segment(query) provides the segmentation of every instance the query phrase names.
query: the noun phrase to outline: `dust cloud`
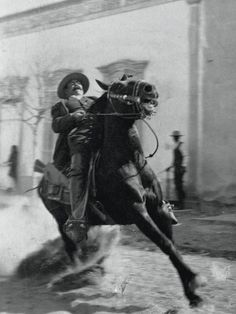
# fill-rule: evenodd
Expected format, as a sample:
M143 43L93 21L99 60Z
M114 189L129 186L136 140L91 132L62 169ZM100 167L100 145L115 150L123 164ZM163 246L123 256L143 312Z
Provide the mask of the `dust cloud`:
M1 195L0 202L0 275L10 275L21 260L34 251L40 249L44 243L59 236L57 229L57 226L53 218L37 197L16 196L6 195Z
M0 200L0 250L1 254L0 263L0 275L11 275L23 260L27 260L32 253L38 252L38 259L40 259L42 254L41 250L48 249L48 258L50 261L50 245L46 242L60 237L55 220L36 196L31 198L24 196L13 196L3 195ZM117 226L105 226L101 227L94 227L89 230L88 239L84 245L90 253L85 262L78 262L78 269L73 269L73 272L78 271L82 271L95 264L101 259L107 259L113 249L119 241L120 237L120 228ZM120 268L115 266L113 259L112 265L107 261L106 263L109 269L116 268ZM60 251L60 247L57 242L55 249ZM120 263L118 255L115 263Z

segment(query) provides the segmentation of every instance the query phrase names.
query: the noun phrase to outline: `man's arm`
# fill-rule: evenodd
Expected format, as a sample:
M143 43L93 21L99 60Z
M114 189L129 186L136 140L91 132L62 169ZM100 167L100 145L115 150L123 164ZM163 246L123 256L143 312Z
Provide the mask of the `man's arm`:
M57 104L53 106L51 110L52 122L52 128L55 133L67 133L77 126L77 122L83 119L84 113L81 112L69 113L62 103L57 103Z

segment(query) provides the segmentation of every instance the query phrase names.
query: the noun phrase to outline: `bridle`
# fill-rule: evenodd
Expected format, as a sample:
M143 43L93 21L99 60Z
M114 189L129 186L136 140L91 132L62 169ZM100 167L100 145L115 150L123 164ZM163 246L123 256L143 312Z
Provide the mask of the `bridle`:
M145 123L148 127L154 136L156 141L156 146L154 151L147 156L146 155L145 159L153 157L156 153L159 147L159 143L158 138L154 130L153 129L145 119L146 115L141 107L141 97L138 95L139 91L140 85L143 81L141 80L137 80L139 81L136 81L133 87L132 95L128 95L124 94L124 95L116 93L111 92L112 86L117 82L115 82L108 87L107 94L107 98L112 107L113 111L114 112L106 113L97 113L92 115L107 116L115 116L127 119L139 119ZM125 103L129 106L132 106L132 108L134 112L130 113L120 113L117 111L113 101L114 99L119 100ZM146 163L146 160L143 166L140 171L145 167Z
M131 96L127 95L117 94L113 93L111 90L113 84L109 86L107 93L107 98L111 105L113 109L113 113L109 113L111 114L119 116L123 118L130 119L137 118L143 121L148 127L154 136L156 141L156 145L155 149L152 153L145 157L145 159L153 157L156 153L159 147L159 143L158 138L155 132L152 127L151 127L147 121L145 121L146 116L142 108L141 107L141 97L138 95L139 93L140 84L144 81L141 80L137 80L139 81L136 81L133 87L133 91ZM134 112L132 113L118 113L113 102L113 99L116 99L126 103L128 106L132 106ZM141 167L142 169L145 167L146 163Z
M132 95L124 95L112 92L112 88L115 82L108 87L107 96L107 98L110 103L112 107L113 111L114 114L123 118L134 119L139 119L144 118L144 112L142 108L141 107L141 98L142 97L138 96L139 88L140 84L144 81L139 80L137 81L136 81L133 87ZM127 105L132 107L132 113L119 113L117 110L113 101L114 99L119 100Z

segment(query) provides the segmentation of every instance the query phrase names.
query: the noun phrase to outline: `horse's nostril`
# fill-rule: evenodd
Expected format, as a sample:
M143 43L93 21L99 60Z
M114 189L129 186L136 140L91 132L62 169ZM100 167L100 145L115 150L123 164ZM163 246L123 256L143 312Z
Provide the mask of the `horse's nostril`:
M147 85L144 87L144 91L148 93L151 93L152 91L153 90L151 85Z

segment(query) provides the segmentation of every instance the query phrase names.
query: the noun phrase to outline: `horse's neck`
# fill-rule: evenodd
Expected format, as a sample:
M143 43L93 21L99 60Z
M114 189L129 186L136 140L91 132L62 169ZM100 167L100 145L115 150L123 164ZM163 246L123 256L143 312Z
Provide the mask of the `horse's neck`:
M135 150L142 153L142 149L137 130L135 126L135 119L128 119L120 117L114 116L114 109L107 100L107 96L105 92L96 102L93 107L95 113L101 112L103 116L100 116L103 127L103 144L102 151L107 155L112 156L116 153L118 155L131 153Z
M106 117L105 121L104 130L104 140L102 150L103 160L106 165L115 164L120 166L130 161L138 165L143 163L144 156L137 129L134 124L134 121L128 120L122 118L114 117Z
M113 145L117 145L121 144L124 145L128 138L130 133L134 126L134 120L130 120L118 117L115 117L109 116L105 118L104 125L104 142L106 143L107 142L115 144Z
M88 112L96 114L99 113L104 113L106 109L106 105L107 95L105 92L102 96L95 100L91 107L89 108Z

